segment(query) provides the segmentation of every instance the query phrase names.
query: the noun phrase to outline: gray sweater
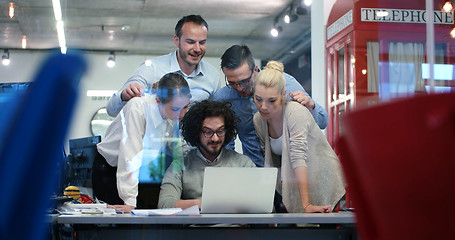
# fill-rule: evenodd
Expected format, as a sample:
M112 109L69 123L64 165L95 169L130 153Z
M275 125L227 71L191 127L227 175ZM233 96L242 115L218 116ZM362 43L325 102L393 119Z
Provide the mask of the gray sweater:
M178 200L199 199L202 197L202 193L204 173L205 167L255 167L255 164L246 156L229 149L222 148L222 151L219 156L217 161L213 162L208 162L196 153L199 151L196 149L190 150L184 159L184 165L179 161L174 161L166 171L165 175L164 175L159 196L158 208L174 208L175 204Z
M279 177L277 185L277 190L281 192L283 198L283 202L289 212L304 212L302 205L294 171L298 167L307 167L310 203L314 205L332 205L332 207L340 200L345 193L344 181L340 163L338 158L319 128L307 108L295 102L287 102L284 107L283 112L283 129L282 156L277 156L271 151L267 120L261 117L259 112L254 115L254 125L264 151L265 157L265 167L279 167Z

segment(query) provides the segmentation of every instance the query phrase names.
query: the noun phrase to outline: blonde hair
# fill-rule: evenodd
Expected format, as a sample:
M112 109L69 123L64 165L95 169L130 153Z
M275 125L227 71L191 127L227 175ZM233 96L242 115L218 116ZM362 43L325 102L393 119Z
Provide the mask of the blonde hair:
M277 61L269 61L262 71L260 71L256 78L256 82L255 85L261 85L267 88L275 88L282 94L284 93L285 89L285 79L283 73L284 69L284 65L281 63Z

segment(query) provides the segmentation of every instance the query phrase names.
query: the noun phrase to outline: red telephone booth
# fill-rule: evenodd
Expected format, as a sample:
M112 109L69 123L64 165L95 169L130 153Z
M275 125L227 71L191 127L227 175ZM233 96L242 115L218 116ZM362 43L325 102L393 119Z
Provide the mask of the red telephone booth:
M426 22L429 17L425 9L425 1L405 0L338 0L334 5L328 19L327 28L326 56L327 60L327 89L329 122L327 128L327 136L330 143L334 148L337 137L343 132L343 127L339 120L344 113L362 106L367 106L394 98L429 92L428 73L426 46ZM450 69L455 61L455 40L450 37L450 32L454 26L454 17L453 12L441 12L445 0L434 0L435 58L435 63L443 69ZM454 70L435 70L435 90L440 91L455 91L455 85L452 79L455 74ZM439 77L445 73L450 77Z

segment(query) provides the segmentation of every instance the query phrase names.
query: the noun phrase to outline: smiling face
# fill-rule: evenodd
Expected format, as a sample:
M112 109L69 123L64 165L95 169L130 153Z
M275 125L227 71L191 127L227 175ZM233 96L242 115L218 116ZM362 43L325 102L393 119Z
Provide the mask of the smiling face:
M178 57L177 55L178 62L183 72L188 75L193 71L202 59L205 54L206 50L206 45L208 29L204 25L200 25L193 22L186 22L183 26L181 31L182 33L180 37L174 35L174 42L178 50Z
M242 97L250 96L253 95L254 78L257 74L256 67L252 70L246 61L239 67L235 69L222 68L222 70L225 75L227 84L229 84L231 88L235 89Z
M268 88L258 83L255 88L254 99L257 108L261 115L264 119L268 120L276 118L281 118L283 109L283 103L285 100L285 91L283 94L277 89L273 87Z
M220 116L215 116L211 117L206 117L201 126L201 130L199 134L200 144L199 149L205 158L212 161L218 156L223 146L224 140L224 135L215 133L210 137L206 137L203 132L215 132L220 132L225 128L224 118Z
M165 104L160 104L160 111L163 118L171 119L175 121L180 121L183 117L187 111L190 101L189 97L181 96L177 96L172 100L170 101ZM158 97L156 102L160 103L160 101Z

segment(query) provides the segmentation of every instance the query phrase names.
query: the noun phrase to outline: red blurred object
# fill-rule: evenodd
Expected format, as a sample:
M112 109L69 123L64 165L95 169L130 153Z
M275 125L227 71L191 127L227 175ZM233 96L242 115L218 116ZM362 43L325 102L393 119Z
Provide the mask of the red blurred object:
M89 196L85 194L81 194L79 199L77 200L80 202L85 204L88 203L94 203L94 200Z
M350 196L355 207L358 231L363 240L374 239L382 240L395 239L455 239L455 232L451 229L454 225L455 221L451 213L455 196L455 94L435 94L399 100L367 109L353 112L345 115L344 121L345 131L337 143L340 158L350 191Z

